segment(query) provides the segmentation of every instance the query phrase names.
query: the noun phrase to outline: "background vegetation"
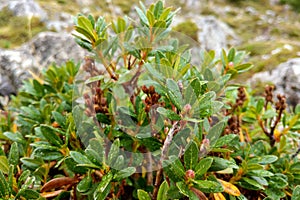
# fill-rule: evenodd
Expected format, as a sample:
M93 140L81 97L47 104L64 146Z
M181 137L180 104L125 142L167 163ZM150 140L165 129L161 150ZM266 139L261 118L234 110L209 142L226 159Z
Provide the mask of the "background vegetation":
M284 95L273 96L274 86L266 86L264 96L254 96L250 88L244 85L233 84L229 81L251 69L252 65L244 62L247 53L233 48L227 51L222 50L219 58L214 51L200 52L200 66L192 64L189 48L168 37L171 23L176 11L165 6L159 1L147 9L142 4L134 9L139 19L137 31L127 17L111 19L111 27L105 18L80 15L76 17L74 35L78 44L92 53L90 57L86 59L81 72L78 64L68 62L62 66L53 65L43 71L41 76L26 81L16 97L1 111L0 120L0 198L5 199L192 199L290 199L295 200L300 198L300 166L299 155L300 105L293 108L287 105ZM252 55L263 53L264 46L258 51L252 46ZM151 163L160 168L153 171ZM81 79L83 71L87 77ZM63 5L65 1L58 1Z

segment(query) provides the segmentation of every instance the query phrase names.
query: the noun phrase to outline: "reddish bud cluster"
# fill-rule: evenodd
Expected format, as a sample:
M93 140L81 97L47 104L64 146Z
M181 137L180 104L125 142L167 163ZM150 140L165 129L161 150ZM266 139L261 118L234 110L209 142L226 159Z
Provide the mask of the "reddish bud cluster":
M238 98L236 100L236 105L238 106L242 106L243 104L246 100L247 99L244 87L239 87L238 90Z
M286 101L286 97L283 95L278 94L277 97L278 101L275 103L275 108L277 111L281 111L285 110L287 106Z
M98 86L96 88L92 88L93 94L92 99L87 93L83 95L87 109L86 107L85 113L89 116L91 116L96 113L100 113L107 114L109 113L108 108L107 101L105 97L104 98L104 93L101 89L100 86L100 82L98 82Z
M143 92L147 95L146 99L144 100L145 106L146 104L145 111L145 112L149 112L152 106L158 104L163 106L163 103L161 102L159 102L159 100L161 97L161 95L156 92L154 86L149 86L149 88L148 88L144 85L145 86L141 86L143 87L141 88Z
M186 179L194 179L195 177L195 172L192 170L190 169L186 171L185 174Z
M269 86L268 84L265 88L264 96L266 101L266 104L270 102L271 103L273 103L273 92L275 88L273 85Z

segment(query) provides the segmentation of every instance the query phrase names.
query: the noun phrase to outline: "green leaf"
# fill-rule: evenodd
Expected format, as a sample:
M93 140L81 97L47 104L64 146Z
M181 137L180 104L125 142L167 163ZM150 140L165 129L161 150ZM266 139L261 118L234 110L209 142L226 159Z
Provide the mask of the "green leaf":
M277 175L270 177L269 183L269 187L275 188L278 189L283 189L288 186L288 184L287 180L286 180L281 176L279 174L275 174Z
M25 140L23 136L20 132L14 132L16 133L10 132L4 132L3 135L4 135L11 140L18 143L22 144L26 144Z
M119 155L120 142L119 138L118 140L117 138L111 146L108 156L108 160L107 160L109 165L113 165L114 163L117 159Z
M83 193L84 193L91 189L92 184L92 180L93 181L91 176L87 176L85 177L81 180L77 186L77 191Z
M183 166L181 162L178 157L174 156L170 156L169 160L164 160L163 162L163 166L164 170L169 177L169 178L175 182L177 182L183 180L185 175L185 171Z
M75 162L73 158L69 157L67 157L64 162L68 170L69 170L75 173L80 174L84 174L86 173L88 169L86 167L76 166L78 165L77 162Z
M295 108L295 114L300 114L300 104L297 104Z
M201 176L205 174L211 166L213 162L214 159L211 157L207 157L202 159L201 159L197 165L196 164L195 171L196 177L199 176Z
M247 174L260 177L270 177L274 175L273 173L266 170L252 170L247 173Z
M79 152L75 151L71 151L70 153L70 157L74 159L74 161L78 163L79 164L89 164L93 165L93 163L84 155Z
M155 18L153 13L149 10L147 12L147 18L149 22L150 26L153 26L155 22Z
M263 177L251 176L251 179L253 179L263 186L268 186L269 185L267 180L265 180L267 179Z
M221 121L219 122L210 129L206 137L208 140L209 138L210 145L211 147L215 147L214 146L219 138L225 127L225 122L223 121Z
M192 200L196 200L200 199L196 196L197 195L193 193L184 182L177 182L176 185L181 193L188 197L190 197L188 198Z
M137 191L138 199L141 200L151 200L151 199L148 193L145 191L141 189L138 189Z
M111 185L111 181L113 177L113 175L110 171L109 173L103 176L101 181L99 185L97 187L93 195L94 199L97 200L104 200L106 198L110 191Z
M222 186L219 182L203 180L193 180L193 181L195 188L196 188L203 192L208 193L212 193L223 192L224 190Z
M278 160L278 157L274 155L267 155L260 157L259 162L259 164L266 165L266 164L270 164Z
M27 167L34 170L38 168L39 167L44 164L43 160L40 158L32 158L24 157L20 159L23 164Z
M46 161L47 159L47 161L54 160L59 160L64 157L62 153L60 151L54 150L50 150L46 148L47 149L42 148L38 148L33 151L33 155L35 155L35 156L40 158Z
M0 171L5 174L8 174L9 168L9 163L7 158L5 157L7 156L0 156Z
M126 29L126 22L123 18L119 17L118 16L117 23L112 23L112 27L115 33L120 33L125 31Z
M222 49L221 58L223 66L227 66L228 62L228 59L226 53L224 49Z
M256 111L259 115L260 114L264 106L265 101L263 100L265 99L262 98L258 99L256 106Z
M128 177L135 173L136 170L135 167L130 167L123 169L119 171L115 174L113 179L119 181Z
M4 175L2 171L0 169L0 197L1 197L5 198L8 194L9 196L9 190L10 192L8 182L6 180Z
M111 122L110 118L106 115L102 113L97 113L96 116L97 120L101 123L106 124L110 124Z
M30 170L27 170L23 171L18 180L18 184L19 183L26 181L28 177L29 177L31 173Z
M239 137L235 134L227 134L229 135L225 135L219 138L214 146L215 148L222 147L226 145L227 146L232 146L232 143L231 142Z
M233 68L239 72L237 73L241 73L247 71L253 67L253 65L249 63L246 63L239 65Z
M150 73L150 76L151 74L154 79L155 77L155 80L158 80L162 82L165 80L164 76L149 63L146 63L144 66L146 70Z
M9 153L8 161L10 165L14 165L14 166L18 165L19 161L19 153L18 144L15 142L11 145Z
M98 139L94 138L89 141L89 145L88 149L90 148L92 150L97 154L92 154L96 156L94 156L94 160L95 159L100 163L102 163L104 159L105 149L104 151L104 146L103 142L102 142Z
M170 99L170 100L174 105L175 106L176 106L178 110L182 110L182 98L183 100L181 92L178 85L175 81L171 79L167 79L166 84L167 89L168 87L168 95Z
M268 110L262 115L262 119L269 119L275 117L277 115L276 111L272 110Z
M157 200L168 200L167 196L169 188L169 186L166 180L160 185L157 196Z
M276 188L269 187L271 188L266 188L266 190L264 192L266 195L267 196L273 200L276 199L274 200L279 200L284 198L286 195L284 191L283 193L283 191Z
M235 48L231 48L229 51L228 56L228 60L229 62L233 62L234 60L235 55L236 51Z
M154 9L153 13L154 11L154 15L156 19L159 19L161 15L163 12L163 5L162 1L158 1L155 5Z
M47 125L41 125L41 131L43 135L47 140L49 143L55 146L60 147L63 145L63 141L62 140L57 134L53 128L54 127L50 127Z
M264 188L261 184L254 180L246 177L243 177L241 180L241 181L240 185L245 188L247 189L260 190L258 189L263 190L264 190ZM245 183L247 184L244 184Z
M180 116L171 110L163 108L164 107L159 107L158 109L157 107L157 112L158 112L164 116L165 117L171 120L176 121L180 120L181 118Z
M165 21L168 17L169 14L171 10L171 8L167 8L163 10L162 14L161 14L159 19L163 21Z
M300 185L299 185L295 187L292 194L291 200L299 200L300 198Z
M143 25L147 25L149 28L149 22L146 16L142 10L137 7L135 7L135 9L141 21L142 26Z
M192 141L186 150L184 154L184 163L186 170L191 169L195 170L196 166L198 162L198 159L199 149L197 145L194 141Z
M239 169L239 168L236 164L231 161L221 158L217 157L213 157L213 162L210 168L209 167L209 171L218 171L223 170L228 168Z
M66 118L60 113L55 111L52 111L52 115L55 120L60 126L64 127L66 122Z
M21 190L20 190L18 194L17 195L17 196L21 196L25 198L26 199L38 199L40 196L38 192L34 190L28 189L23 189Z
M87 17L83 16L79 16L78 19L78 26L79 26L86 30L89 34L93 36L94 39L93 29L93 26L91 22Z

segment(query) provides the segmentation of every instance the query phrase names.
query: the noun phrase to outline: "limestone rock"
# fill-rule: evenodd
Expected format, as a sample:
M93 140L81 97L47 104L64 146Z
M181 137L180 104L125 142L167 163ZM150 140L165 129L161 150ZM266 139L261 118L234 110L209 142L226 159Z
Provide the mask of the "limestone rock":
M238 37L230 27L226 24L215 17L213 16L198 16L192 15L194 16L180 17L176 17L173 23L174 27L175 26L188 20L189 20L193 22L197 25L199 30L198 33L198 40L200 44L201 48L208 50L218 50L218 51L223 48L227 50L230 46L234 46L240 43L240 41Z
M49 20L46 22L46 26L48 30L59 32L65 31L66 29L71 28L74 24L73 17L74 16L68 13L63 12L61 13L57 13L54 19Z
M18 50L0 50L0 95L3 96L12 94L17 92L18 87L20 86L22 82L25 78L29 77L29 73L30 69L31 68L37 64L32 56L27 52L22 51Z
M58 65L62 64L68 60L72 59L76 62L82 61L84 57L86 52L81 49L75 42L73 37L70 34L66 33L42 32L36 36L33 40L25 44L19 48L14 50L0 50L0 95L2 96L11 94L17 92L17 90L26 78L30 77L30 71L36 73L43 68L54 62Z
M257 82L257 81L264 82L272 82L276 87L276 93L280 93L286 95L288 103L293 106L299 103L300 103L300 58L293 58L284 63L281 64L276 68L274 70L265 72L257 73L251 78L250 82L253 84Z
M36 17L44 21L48 18L47 14L40 6L40 5L33 0L2 0L0 3L0 9L7 6L16 16L32 17Z
M83 59L85 53L75 42L73 37L68 33L43 32L38 34L34 39L27 43L23 45L20 49L24 51L28 51L30 55L32 55L37 63L41 66L46 66L54 62L58 65L62 64L66 61L70 59L74 59L75 61L79 61Z

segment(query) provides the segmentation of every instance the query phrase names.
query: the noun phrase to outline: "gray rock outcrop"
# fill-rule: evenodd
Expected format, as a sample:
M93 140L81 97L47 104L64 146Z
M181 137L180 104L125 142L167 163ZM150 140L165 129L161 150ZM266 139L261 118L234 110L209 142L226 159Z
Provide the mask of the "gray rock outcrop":
M250 82L254 85L257 81L264 82L272 82L276 87L276 93L280 93L286 95L287 99L287 102L291 105L295 106L296 104L300 103L300 58L293 58L284 63L280 64L278 67L271 71L261 72L262 73L257 73L251 78Z
M0 10L4 7L8 7L14 14L14 15L18 16L31 17L36 17L42 20L43 21L47 19L48 17L47 13L40 7L40 5L33 0L2 0L0 3Z
M16 93L22 82L24 80L30 76L30 71L36 73L43 68L54 62L58 65L62 64L68 60L72 59L76 62L82 61L86 53L76 44L73 37L67 33L63 33L43 32L36 36L33 40L25 44L19 48L14 50L0 50L0 95L4 96L9 94Z
M189 20L196 24L198 28L198 40L202 49L211 50L218 50L218 51L223 48L227 50L230 46L234 46L240 44L240 40L233 30L225 23L217 19L216 17L212 16L200 16L194 15L190 17L189 16L185 17L176 17L174 21L173 22L173 26L175 26L188 20Z

